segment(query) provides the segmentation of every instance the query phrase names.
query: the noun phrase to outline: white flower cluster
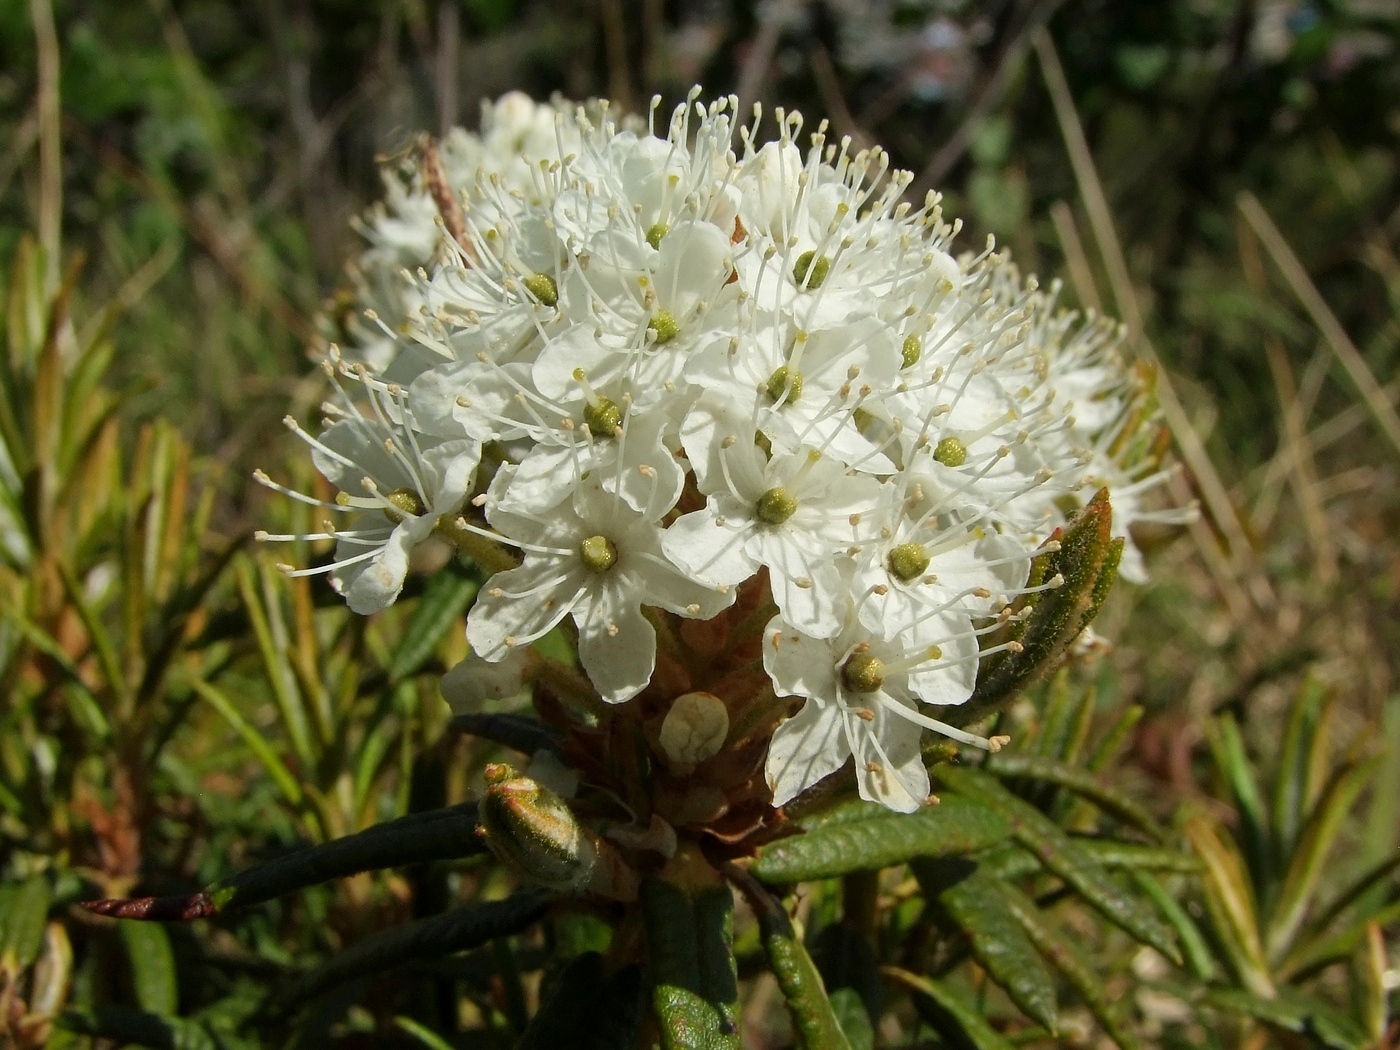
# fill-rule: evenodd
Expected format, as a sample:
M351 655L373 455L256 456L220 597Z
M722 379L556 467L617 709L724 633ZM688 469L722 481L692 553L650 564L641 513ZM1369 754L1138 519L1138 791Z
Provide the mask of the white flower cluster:
M342 494L325 509L345 517L321 534L339 540L331 578L359 613L388 606L401 590L412 548L437 530L506 546L517 562L488 579L468 617L467 638L478 659L501 662L572 617L582 666L603 700L620 704L647 688L655 669L657 618L720 616L743 587L768 589L777 611L766 632L762 659L777 695L805 698L800 712L777 728L766 767L775 805L784 803L853 756L862 796L908 812L930 791L919 743L925 727L986 748L997 744L938 722L925 708L962 703L971 694L985 643L1025 585L1032 551L1104 482L1113 486L1116 532L1125 534L1139 493L1162 478L1143 450L1146 396L1114 352L1117 330L1101 322L1078 323L992 251L957 259L935 195L915 207L900 199L910 180L880 152L827 141L824 124L800 146L801 116L778 112L776 139L760 144L758 123L736 125L733 98L702 105L694 93L663 129L619 130L609 118L502 100L485 141L463 138L452 148L457 231L421 187L371 223L373 268L437 265L394 277L396 307L377 306L384 342L328 369L361 385L313 444L316 464Z

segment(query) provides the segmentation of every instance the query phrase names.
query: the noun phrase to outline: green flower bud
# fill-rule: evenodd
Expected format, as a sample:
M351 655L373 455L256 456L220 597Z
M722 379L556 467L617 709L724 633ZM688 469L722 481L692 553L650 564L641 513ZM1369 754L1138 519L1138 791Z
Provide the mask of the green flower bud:
M776 403L786 395L786 403L794 403L800 399L803 388L803 376L799 370L783 365L774 370L765 386L765 391L772 402Z
M479 808L480 832L501 862L521 875L550 887L575 890L588 883L598 862L598 856L590 834L582 827L563 799L506 763L486 766L487 789Z
M603 535L593 535L582 540L579 547L581 560L589 571L600 574L613 568L618 559L618 552L614 543Z
M927 570L931 559L924 545L917 542L907 542L896 546L890 550L887 559L887 566L892 575L902 581L907 582L919 577Z
M792 517L798 507L797 499L784 487L778 486L765 491L759 498L756 504L755 511L758 519L766 523L776 525L782 524Z
M814 250L808 250L800 255L796 261L793 272L794 281L801 287L807 290L813 290L819 288L830 272L831 260L828 256L818 256Z
M523 282L526 289L543 305L553 307L557 305L558 299L558 287L554 278L546 274L538 273L525 278Z
M669 225L663 222L657 222L650 227L646 232L645 236L647 241L653 248L658 249L662 240L669 231Z
M861 648L846 661L841 670L843 684L849 690L856 693L871 693L880 689L884 683L885 667L881 660L865 651Z
M650 320L646 328L654 334L654 340L656 344L664 344L674 339L680 333L680 327L674 316L666 310L659 310Z
M945 466L956 467L963 465L967 457L967 448L957 437L948 436L941 439L935 448L934 459Z

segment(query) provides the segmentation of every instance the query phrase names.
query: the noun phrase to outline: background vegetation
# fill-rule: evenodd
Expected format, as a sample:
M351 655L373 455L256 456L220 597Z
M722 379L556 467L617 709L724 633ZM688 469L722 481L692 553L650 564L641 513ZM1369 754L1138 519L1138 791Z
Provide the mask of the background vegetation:
M1161 397L1185 466L1174 495L1203 503L1198 526L1141 537L1152 552L1150 586L1119 585L1097 627L1115 651L1085 658L1010 714L1022 762L946 789L1006 818L1032 806L1054 832L1088 839L1173 931L1181 963L1143 931L1104 925L1083 885L1024 866L1013 848L986 863L1006 884L1022 940L997 948L1003 916L979 916L938 861L833 882L816 860L765 858L765 882L806 884L796 913L852 1039L862 1016L879 1045L1129 1044L1234 1046L1396 1046L1400 810L1400 418L1400 6L1392 0L1262 0L674 3L657 0L381 0L10 2L0 4L0 254L5 305L0 383L0 1038L18 1046L515 1045L556 976L547 959L606 945L601 925L586 915L557 916L537 932L367 979L370 968L314 970L340 950L456 903L504 899L512 881L478 854L333 882L202 924L117 924L76 907L92 897L186 892L289 849L477 796L482 766L502 749L453 729L435 678L464 653L459 622L475 584L454 566L414 581L411 600L369 623L347 614L322 581L285 581L247 540L254 527L294 531L300 511L249 484L254 467L313 483L276 420L306 414L323 394L311 360L334 327L342 265L358 248L349 220L379 194L375 157L403 150L416 131L476 122L478 100L513 89L642 105L653 92L675 102L692 83L830 118L836 132L885 146L965 219L964 247L993 234L1032 272L1064 279L1066 303L1123 317L1137 358L1162 364ZM759 946L740 920L740 963L752 1046L792 1044L774 987L749 977ZM1089 956L1091 980L1033 930L1041 908ZM1024 961L1026 933L1054 966L1028 985L994 962L997 949ZM1098 797L1065 777L1089 767ZM324 551L274 554L307 565ZM1145 853L1109 855L1118 838Z

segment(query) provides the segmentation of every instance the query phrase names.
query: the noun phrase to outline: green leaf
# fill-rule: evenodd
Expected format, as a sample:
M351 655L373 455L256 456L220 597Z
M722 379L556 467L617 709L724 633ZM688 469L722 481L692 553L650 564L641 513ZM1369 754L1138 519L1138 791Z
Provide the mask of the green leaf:
M1080 995L1107 1035L1123 1050L1134 1050L1138 1045L1135 1037L1123 1025L1116 1011L1105 996L1103 976L1065 933L1062 927L1044 914L1031 899L1014 886L1003 883L993 883L995 890L1035 947Z
M549 893L527 889L504 900L470 905L439 915L398 926L359 941L315 969L291 980L277 993L268 1013L276 1019L291 1014L318 996L340 984L381 973L411 962L418 962L466 951L524 930L543 916L551 900Z
M1350 813L1360 793L1367 785L1381 759L1377 758L1340 769L1329 782L1302 832L1269 921L1266 942L1268 957L1276 962L1286 954L1313 901L1313 896L1327 860L1335 845L1343 822Z
M832 1010L846 1038L851 1050L875 1050L875 1031L861 995L854 988L842 987L831 992L829 998Z
M1365 1032L1352 1020L1327 1004L1286 986L1275 997L1267 998L1236 989L1210 991L1205 1001L1218 1009L1245 1014L1273 1027L1310 1037L1312 1045L1329 1050L1368 1050L1372 1045Z
M286 766L262 733L244 718L232 701L214 686L197 678L190 680L191 687L218 712L241 739L267 772L291 806L299 806L304 796L300 781Z
M644 1002L644 983L641 967L632 965L610 974L605 959L599 952L586 952L576 957L546 989L539 1010L516 1045L515 1050L555 1050L559 1047L576 1047L580 1050L628 1050L635 1045L642 1021Z
M1013 1044L989 1025L980 1012L937 983L902 969L886 966L881 969L887 977L914 993L914 1003L921 1017L937 1031L939 1035L951 1040L958 1046L969 1046L977 1050L1014 1050Z
M118 927L127 952L133 986L138 1003L143 1010L156 1014L173 1015L178 1012L178 989L175 960L168 934L161 925L150 923L120 923Z
M665 1050L740 1050L737 976L732 950L732 893L725 883L688 889L660 877L650 877L644 881L641 892L653 1001Z
M1036 587L1058 575L1064 581L1056 588L1026 594L1013 605L1013 609L1030 608L1029 616L1007 627L1008 636L1019 644L1019 649L1002 651L982 660L973 696L946 716L956 725L965 726L981 720L1059 664L1073 639L1095 618L1115 578L1124 543L1111 537L1111 511L1107 490L1101 490L1066 528L1056 530L1049 539L1059 546L1034 557L1027 586Z
M754 882L747 896L758 916L761 939L772 971L784 996L800 1046L806 1050L853 1050L834 1011L819 973L802 942L798 939L785 909Z
M963 796L950 796L910 814L895 814L867 802L858 810L866 815L862 820L841 820L824 824L799 836L779 840L763 848L751 869L752 875L767 883L788 883L832 877L860 870L873 870L905 862L917 856L963 855L1005 840L1011 832L1008 822L995 811Z
M1002 751L988 760L985 769L998 777L1020 777L1047 782L1067 789L1091 801L1111 815L1137 828L1158 843L1165 837L1161 827L1146 809L1086 770L1048 757Z
M166 921L210 917L237 907L249 906L316 884L365 871L439 860L458 859L484 852L487 848L477 833L477 804L473 802L403 817L327 843L303 848L270 862L220 880L203 890L192 895L91 902L84 905L90 910L115 917Z
M22 970L32 965L38 956L41 947L49 909L52 902L52 891L47 875L34 875L20 884L0 887L3 894L0 898L0 966L13 965Z
M1254 772L1246 755L1243 740L1235 720L1228 713L1207 723L1207 739L1216 765L1229 784L1241 821L1239 837L1242 841L1249 871L1256 874L1256 884L1260 886L1274 868L1268 838L1262 801Z
M439 642L461 617L479 587L469 567L454 559L443 569L432 576L414 608L413 613L400 638L389 669L390 683L395 683L415 673L428 661Z
M1200 929L1177 898L1166 890L1158 880L1144 870L1136 869L1131 872L1132 879L1156 904L1163 915L1175 930L1188 966L1197 980L1207 983L1215 981L1216 971L1208 944Z
M915 860L911 866L927 896L935 897L955 927L966 934L973 954L996 984L1000 985L1023 1012L1053 1034L1057 1029L1057 1006L1054 977L1000 891L1001 883L968 860Z
M1276 992L1264 956L1253 895L1240 856L1206 817L1195 817L1185 825L1185 834L1205 866L1202 883L1207 907L1216 936L1225 948L1236 977L1253 994L1262 998L1272 997Z
M1045 868L1061 878L1107 919L1179 964L1181 959L1170 928L1147 906L1121 889L1092 855L1082 848L1047 817L1008 791L986 772L970 767L947 765L937 771L940 780L958 793L974 799L999 813L1010 825L1013 838L1033 853Z
M400 1029L415 1039L429 1050L456 1050L451 1044L430 1029L418 1022L410 1018L402 1016L396 1016L393 1023Z
M1308 807L1308 743L1314 736L1321 708L1327 698L1328 688L1318 679L1309 679L1289 705L1280 754L1273 801L1273 817L1274 833L1281 856L1291 856Z
M207 1029L199 1023L119 1006L95 1006L69 1009L58 1017L59 1026L76 1034L159 1050L220 1050L219 1045Z

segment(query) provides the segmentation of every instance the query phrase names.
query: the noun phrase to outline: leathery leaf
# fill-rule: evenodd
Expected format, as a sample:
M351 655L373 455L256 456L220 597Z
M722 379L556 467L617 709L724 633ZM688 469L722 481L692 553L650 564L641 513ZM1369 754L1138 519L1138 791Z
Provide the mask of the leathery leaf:
M1022 1011L1052 1034L1057 1031L1057 1002L1053 975L1005 898L998 880L969 860L917 860L911 865L926 893L934 896L952 923L966 935L973 954L990 976Z
M942 1035L953 1037L956 1046L969 1044L978 1050L1013 1050L1013 1044L989 1025L980 1012L947 989L933 981L899 968L886 966L881 969L886 977L912 992L915 1005L921 1017Z
M728 886L721 882L683 885L657 876L646 879L641 890L653 1003L665 1050L740 1050L737 974L732 951L733 896Z
M938 768L939 779L956 793L969 797L998 812L1010 825L1012 838L1034 854L1046 869L1063 880L1108 920L1179 964L1181 957L1171 929L1152 908L1120 887L1099 862L1042 813L1010 793L988 773L976 768L947 765Z
M917 856L965 855L1007 839L1011 827L1001 814L969 797L951 796L911 814L894 814L867 803L867 819L824 824L802 835L779 840L763 849L751 870L754 876L767 883L788 883L839 876L858 870L872 870L903 863Z

